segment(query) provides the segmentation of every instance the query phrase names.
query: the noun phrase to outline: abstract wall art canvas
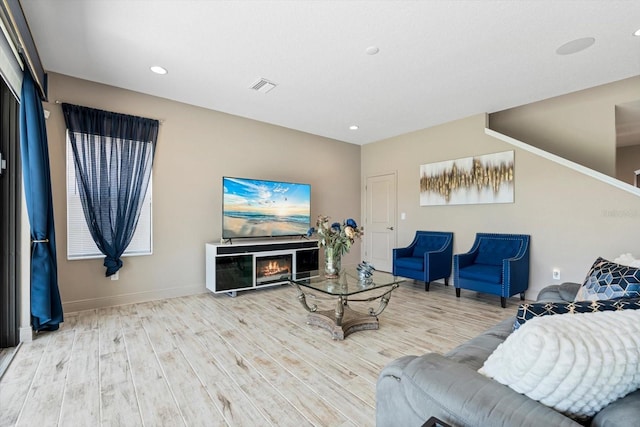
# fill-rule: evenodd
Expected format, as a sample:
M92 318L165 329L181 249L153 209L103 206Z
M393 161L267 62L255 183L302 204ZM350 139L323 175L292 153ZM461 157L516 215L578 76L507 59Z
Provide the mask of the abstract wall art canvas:
M504 203L514 203L514 150L497 153L420 165L420 206L471 204Z

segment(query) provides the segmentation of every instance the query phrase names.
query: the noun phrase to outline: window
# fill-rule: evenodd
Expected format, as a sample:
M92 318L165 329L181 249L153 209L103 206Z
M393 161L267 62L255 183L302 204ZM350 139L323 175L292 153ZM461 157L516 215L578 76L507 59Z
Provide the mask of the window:
M71 260L95 258L103 258L104 256L97 247L89 231L85 218L76 179L76 172L68 129L67 131L66 148L67 191L67 259ZM132 241L122 256L148 255L152 254L152 179L150 179L140 216ZM108 137L106 143L110 143Z

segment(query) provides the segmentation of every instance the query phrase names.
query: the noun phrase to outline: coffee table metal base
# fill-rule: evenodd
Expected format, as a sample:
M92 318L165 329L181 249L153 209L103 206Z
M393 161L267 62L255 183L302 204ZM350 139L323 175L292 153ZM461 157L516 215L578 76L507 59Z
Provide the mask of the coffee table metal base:
M371 281L364 282L359 278L349 287L349 276L341 271L341 279L345 279L344 283L340 283L340 289L333 288L334 283L325 279L315 279L310 282L306 280L295 281L291 279L290 284L297 289L299 303L309 312L307 323L329 330L333 339L342 340L352 332L378 329L378 317L386 308L390 300L392 291L398 287L400 282L395 276L382 276L383 284L376 284ZM335 310L319 310L316 304L309 305L302 287L311 289L337 297ZM367 313L362 313L349 308L349 302L356 302L360 303L376 301L380 300L377 309L369 308ZM359 299L352 298L357 295L362 295ZM375 294L369 292L378 290ZM369 296L365 295L366 291Z
M378 318L369 314L360 313L352 309L348 306L344 304L342 312L342 317L341 321L336 321L336 310L331 310L317 311L309 313L307 319L308 324L324 328L330 332L334 340L343 340L349 334L353 332L365 330L374 330L379 328L378 323Z

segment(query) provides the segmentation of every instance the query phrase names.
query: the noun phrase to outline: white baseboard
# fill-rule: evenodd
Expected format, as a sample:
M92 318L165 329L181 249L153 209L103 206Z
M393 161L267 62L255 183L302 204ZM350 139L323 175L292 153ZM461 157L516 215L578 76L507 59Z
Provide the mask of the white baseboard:
M124 305L144 302L162 299L198 294L207 292L204 284L185 287L181 287L126 294L72 301L63 301L63 312L68 313L105 307Z
M19 338L21 343L28 343L33 341L33 331L30 325L26 327L20 327L19 330Z

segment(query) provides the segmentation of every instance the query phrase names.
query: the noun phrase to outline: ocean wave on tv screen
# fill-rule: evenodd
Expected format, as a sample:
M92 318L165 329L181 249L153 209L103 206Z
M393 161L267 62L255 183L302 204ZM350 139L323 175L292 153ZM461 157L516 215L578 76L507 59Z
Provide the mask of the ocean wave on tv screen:
M264 214L252 212L231 211L233 212L225 212L224 216L232 218L242 219L253 222L281 222L305 224L310 224L310 216L306 215L289 215L285 216Z

